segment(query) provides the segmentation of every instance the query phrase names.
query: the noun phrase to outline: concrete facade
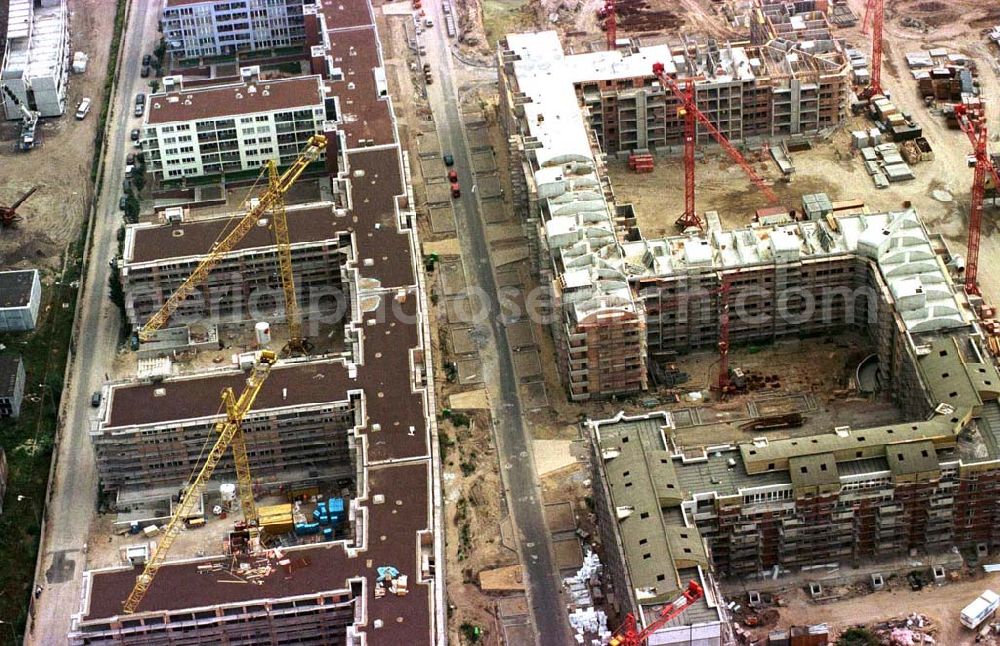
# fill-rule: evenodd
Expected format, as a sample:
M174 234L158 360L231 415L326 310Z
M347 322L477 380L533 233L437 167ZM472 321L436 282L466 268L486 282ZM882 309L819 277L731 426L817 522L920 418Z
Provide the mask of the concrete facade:
M7 355L0 355L0 417L18 418L19 416L24 393L26 376L22 359L19 355Z
M182 59L230 55L238 52L294 46L304 44L303 8L304 0L167 0L161 19L161 29L169 52Z
M319 76L311 76L261 81L259 67L242 68L240 81L185 89L182 77L164 77L163 92L151 96L144 120L142 143L148 169L156 178L168 180L258 169L267 160L272 160L283 166L294 162L312 135L324 132L327 118L324 90Z
M228 216L188 221L127 225L119 273L125 296L126 317L134 327L143 326L190 274L230 220ZM171 318L171 323L217 323L284 318L279 265L272 232L269 227L257 227L231 252L226 254L193 296L183 302ZM340 208L332 202L289 206L285 212L291 240L292 267L300 309L306 322L337 312L345 313L349 297L342 270L353 252L350 239L337 212Z
M444 543L430 330L425 279L416 230L408 157L400 146L391 100L380 90L373 69L383 66L372 6L365 0L344 0L308 8L307 40L319 59L342 60L339 80L316 68L350 114L330 124L331 152L326 164L333 184L333 199L351 224L346 246L357 248L349 258L333 258L349 287L351 306L345 316L345 349L332 356L280 360L262 389L253 412L259 451L250 450L251 470L256 474L258 461L277 471L281 456L269 454L277 442L291 441L295 458L308 467L309 443L321 457L346 445L356 476L348 514L352 535L248 554L223 553L194 558L180 554L165 563L134 614L122 616L122 603L135 583L137 569L127 566L88 571L67 640L68 644L182 644L252 642L256 644L325 643L377 646L448 643L443 581ZM146 466L165 474L176 467L162 462L187 459L186 438L205 432L218 408L221 387L242 388L243 372L221 371L148 383L110 384L98 431L121 430L125 450L154 455ZM409 579L405 596L376 591L376 567L389 563ZM251 585L230 584L243 565L267 572ZM338 477L335 469L319 464L304 477ZM114 478L128 478L121 463ZM174 483L174 491L187 480L187 473Z
M32 331L36 327L41 301L41 285L38 270L19 270L0 272L0 331L13 332Z
M69 59L68 13L65 0L12 0L8 9L7 37L0 76L0 86L10 91L21 105L38 112L41 117L61 116L64 112ZM4 108L5 117L10 120L22 118L22 111L3 91L0 95Z

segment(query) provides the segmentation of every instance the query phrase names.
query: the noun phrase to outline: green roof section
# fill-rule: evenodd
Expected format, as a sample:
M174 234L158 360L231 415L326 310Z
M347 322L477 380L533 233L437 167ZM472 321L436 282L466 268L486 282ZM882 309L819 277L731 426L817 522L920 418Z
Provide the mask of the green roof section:
M936 478L940 476L940 465L933 442L923 441L886 446L886 457L894 478L898 480L909 481L915 478L920 480Z
M667 521L661 509L677 507L685 494L681 489L664 436L665 428L669 430L671 423L668 415L656 415L635 419L620 419L594 423L594 437L603 456L603 470L610 493L613 510L618 516L618 532L636 597L644 604L659 603L673 599L686 581L681 582L677 570L697 565L708 566L708 560L700 533L695 527L686 527Z

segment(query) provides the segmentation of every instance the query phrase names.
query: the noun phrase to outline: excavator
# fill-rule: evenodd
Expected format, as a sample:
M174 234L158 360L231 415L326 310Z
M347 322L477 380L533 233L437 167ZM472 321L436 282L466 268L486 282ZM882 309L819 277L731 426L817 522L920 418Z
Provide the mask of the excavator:
M38 187L36 186L30 189L10 206L0 206L0 227L8 228L23 220L17 213L17 209L32 195L37 191Z
M7 97L20 111L22 115L22 119L20 136L18 144L18 149L22 151L28 151L35 147L35 134L39 117L39 113L28 109L5 84L2 88Z

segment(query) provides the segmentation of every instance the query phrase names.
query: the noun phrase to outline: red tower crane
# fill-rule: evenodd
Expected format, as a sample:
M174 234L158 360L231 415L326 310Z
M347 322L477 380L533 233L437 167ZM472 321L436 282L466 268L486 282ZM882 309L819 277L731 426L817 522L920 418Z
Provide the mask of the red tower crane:
M968 243L965 274L965 288L968 293L980 295L977 279L981 226L984 203L986 174L991 173L994 183L994 187L1000 189L1000 176L990 158L988 150L988 132L985 115L977 119L970 118L966 105L956 105L955 111L960 126L969 138L975 153L975 168L969 219Z
M617 34L617 20L615 0L606 0L602 11L605 22L604 24L606 32L607 42L607 50L611 51L616 48Z
M875 95L883 93L881 83L882 41L884 17L884 0L867 0L865 16L862 26L862 33L867 36L869 21L872 25L871 81L869 87L863 93L864 99Z
M778 198L740 153L714 125L710 119L697 108L695 94L694 79L685 80L686 91L682 90L676 80L666 75L664 63L653 63L653 73L665 87L670 89L681 104L678 114L685 117L685 150L684 154L685 174L685 212L677 221L678 227L701 226L695 210L694 163L694 150L696 142L695 123L699 122L727 153L743 170L754 184L766 197L771 204L778 204Z
M657 619L644 629L639 631L635 617L632 613L628 614L623 624L609 642L609 646L643 646L648 638L667 623L678 616L704 596L704 590L697 582L691 580L681 596L664 606Z

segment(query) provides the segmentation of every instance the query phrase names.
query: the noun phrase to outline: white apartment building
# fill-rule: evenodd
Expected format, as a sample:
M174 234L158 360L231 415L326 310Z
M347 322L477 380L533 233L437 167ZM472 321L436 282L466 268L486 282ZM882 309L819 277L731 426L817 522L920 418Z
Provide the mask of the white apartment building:
M19 105L38 112L41 117L61 116L64 112L69 53L68 16L65 0L11 0L8 10L7 33L0 71L0 84L6 91L0 92L0 101L3 105L6 119L22 119L22 112Z
M162 32L169 50L182 59L233 54L237 52L290 46L302 43L305 39L303 20L303 0L167 0L161 19Z
M283 166L294 162L312 135L324 132L327 118L323 85L319 75L260 81L258 66L241 69L241 81L186 89L180 76L163 78L164 90L150 98L144 121L142 148L146 154L147 168L158 179L167 180L257 169L270 158Z

